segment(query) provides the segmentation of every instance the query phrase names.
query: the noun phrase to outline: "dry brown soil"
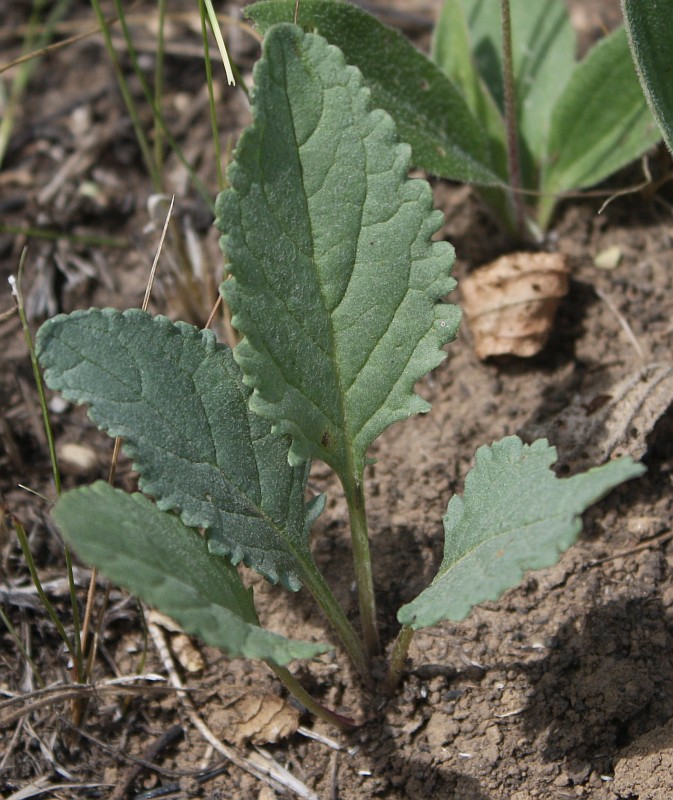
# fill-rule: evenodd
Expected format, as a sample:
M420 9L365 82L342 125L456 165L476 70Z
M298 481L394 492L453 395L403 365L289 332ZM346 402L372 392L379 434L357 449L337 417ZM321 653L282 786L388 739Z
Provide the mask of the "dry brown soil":
M346 737L305 716L302 725L342 743L340 752L297 733L265 749L321 798L413 800L570 800L664 800L673 797L673 540L666 538L671 520L673 454L670 411L648 437L647 476L622 487L585 515L585 533L556 566L531 575L497 602L482 605L460 624L444 624L415 636L402 689L393 697L367 695L339 653L295 669L314 695L341 711L367 717L361 729ZM434 406L431 413L388 430L373 449L378 462L367 471L367 487L382 635L388 646L396 634L395 610L428 583L442 555L441 516L452 493L459 491L477 446L537 424L546 425L577 396L603 397L613 384L650 361L670 364L673 335L672 194L670 184L656 193L647 190L617 199L599 216L598 197L564 202L546 247L569 255L572 281L546 348L533 359L480 363L465 329L448 349L448 359L418 387ZM0 178L1 223L126 239L125 248L0 233L0 286L16 271L22 247L28 245L23 288L34 328L48 314L91 305L136 306L140 304L159 231L147 208L152 189L101 41L96 36L49 55L42 62L21 104ZM221 765L172 693L158 698L144 692L138 696L96 695L76 734L68 702L39 706L0 729L0 795L43 781L44 796L141 798L158 787L174 785L171 797L272 798L274 791L233 764L199 782L205 770ZM16 316L0 321L0 406L0 486L4 511L18 515L28 531L36 565L69 631L72 617L63 588L62 544L48 517L51 486L48 453L28 357ZM165 164L166 188L177 193L176 220L202 260L203 280L181 269L178 240L167 242L151 309L204 324L214 297L220 262L209 213L172 155ZM174 21L168 33L173 47L166 63L166 115L210 192L217 188L197 36L184 21ZM67 655L33 592L18 590L31 584L15 536L7 527L0 538L0 601L47 684L69 681ZM468 188L437 183L436 202L446 213L445 235L457 249L456 278L509 248ZM165 667L150 641L145 668L138 666L144 642L136 604L115 590L103 626L95 679L101 681L141 669L165 674ZM316 557L351 616L355 610L344 507L338 488L324 468L316 467L312 484L329 493L329 503L313 534ZM227 691L283 693L266 669L201 648L206 668L183 676L203 717L210 720ZM90 427L81 408L52 406L57 446L80 443L85 455L62 457L63 482L68 487L106 476L113 445ZM276 631L323 640L330 632L304 592L290 597L259 585L261 615ZM36 683L4 626L0 630L0 703L36 690ZM584 46L620 18L617 0L576 1L571 6ZM29 3L9 0L0 25L3 61L19 52L18 25L26 21ZM221 87L220 119L227 138L234 137L247 122L246 99ZM392 19L423 45L436 3L417 2ZM254 41L242 34L232 48L246 76L257 53ZM144 44L142 63L152 70L154 37L151 19L133 23ZM597 269L592 258L611 245L621 247L622 261L612 270ZM649 163L656 178L672 168L668 155L658 150ZM636 167L612 179L607 189L637 183L642 173ZM154 754L147 748L177 724L177 738ZM159 769L141 766L128 782L129 755L144 757ZM135 476L122 460L118 483L131 489ZM86 4L76 4L71 19L91 20ZM47 496L44 500L18 487L19 482ZM12 307L5 287L0 311ZM620 314L641 349L625 334Z

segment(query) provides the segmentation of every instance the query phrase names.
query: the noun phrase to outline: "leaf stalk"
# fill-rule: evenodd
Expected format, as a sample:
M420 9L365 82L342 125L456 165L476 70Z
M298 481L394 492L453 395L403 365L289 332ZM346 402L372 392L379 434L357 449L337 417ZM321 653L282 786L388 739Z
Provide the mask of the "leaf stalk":
M361 479L347 479L343 484L350 520L354 567L361 623L366 655L370 658L380 653L380 643L376 621L376 603L373 582L363 483Z
M301 685L287 669L269 661L267 665L283 684L293 697L311 713L317 717L343 731L348 732L355 730L358 726L355 721L331 710L314 699Z
M346 616L341 606L334 596L323 576L318 570L309 568L302 571L302 579L306 587L311 593L333 626L347 651L353 663L365 682L369 680L369 668L368 659L359 637Z
M386 690L389 694L393 694L399 684L404 673L404 668L408 653L409 647L415 632L410 626L404 625L399 632L392 651L386 681Z

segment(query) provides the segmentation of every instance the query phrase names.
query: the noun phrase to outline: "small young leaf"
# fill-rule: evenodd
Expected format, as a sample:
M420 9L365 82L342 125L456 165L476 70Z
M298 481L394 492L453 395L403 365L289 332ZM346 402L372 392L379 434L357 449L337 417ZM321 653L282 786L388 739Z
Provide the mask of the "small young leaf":
M449 276L454 254L449 243L429 240L441 223L441 213L432 210L432 193L426 181L406 179L410 148L397 142L394 124L384 110L373 111L358 69L346 66L341 52L316 34L305 34L295 25L277 25L266 36L263 56L255 67L254 124L241 136L228 176L231 188L217 198L217 219L233 277L220 287L233 312L233 324L246 336L234 353L254 391L250 407L274 421L274 431L292 434L291 462L295 464L314 455L332 466L344 480L361 476L367 447L389 424L428 409L429 405L413 392L414 383L443 360L442 345L454 338L460 314L456 307L439 302L456 284Z
M372 94L372 104L387 111L395 120L401 139L412 145L412 164L433 174L452 179L486 185L500 185L503 179L492 170L485 134L468 108L461 94L440 70L418 51L398 32L386 27L375 18L350 3L331 0L301 0L298 18L299 24L316 32L341 49L347 62L359 68ZM264 0L247 7L244 12L253 19L263 34L275 23L294 21L296 0Z
M475 466L466 477L464 497L454 496L449 503L444 519L445 539L444 558L434 582L410 603L398 611L398 621L415 629L431 626L444 619L459 621L478 603L496 599L507 589L518 585L525 571L552 565L575 540L581 530L581 513L623 481L640 476L646 469L627 458L612 462L567 479L557 479L550 468L556 459L556 451L543 439L525 446L518 437L512 436L477 450Z
M53 516L65 539L84 561L97 567L112 581L119 584L176 620L188 633L197 634L208 644L222 648L230 655L272 661L282 666L296 658L310 658L330 649L327 645L290 640L260 628L254 607L251 589L246 590L235 568L226 559L209 554L205 539L192 529L187 527L173 514L161 511L141 494L130 495L98 481L91 486L67 492L55 504Z
M669 149L673 154L673 0L622 0L625 21L632 53L643 89L651 109L660 127Z
M599 42L576 67L566 87L554 107L548 152L541 179L542 197L538 221L542 228L546 227L556 201L553 196L562 192L594 185L638 157L660 139L660 134L643 95L629 53L626 33L622 27Z
M123 436L125 452L134 460L142 491L156 498L161 510L178 510L185 525L207 528L210 550L244 562L274 582L279 579L289 588L298 589L305 570L315 571L308 547L308 530L318 511L314 504L307 509L303 500L307 469L288 466L289 440L272 435L269 422L248 411L249 392L228 347L216 343L213 333L134 310L93 309L55 317L44 324L37 335L37 349L47 384L73 402L90 404L90 419L112 436Z

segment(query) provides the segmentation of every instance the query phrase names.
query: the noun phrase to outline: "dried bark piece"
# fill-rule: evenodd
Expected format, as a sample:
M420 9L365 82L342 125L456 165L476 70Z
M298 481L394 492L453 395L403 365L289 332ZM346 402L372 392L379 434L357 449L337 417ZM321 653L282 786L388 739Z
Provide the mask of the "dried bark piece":
M594 466L613 458L629 455L635 460L640 460L648 449L647 437L673 401L673 366L653 363L644 367L608 389L580 396L554 419L543 426L528 426L525 431L526 438L545 436L557 447L560 461L579 469Z
M560 299L568 292L568 268L565 256L559 253L522 253L508 254L477 270L461 282L463 305L474 339L476 354L481 359L498 355L513 355L529 357L539 352L547 341Z
M208 724L215 734L228 741L239 746L249 741L255 744L275 743L293 734L298 728L300 715L298 710L276 695L268 694L240 694L225 698L223 706L215 710L209 715Z

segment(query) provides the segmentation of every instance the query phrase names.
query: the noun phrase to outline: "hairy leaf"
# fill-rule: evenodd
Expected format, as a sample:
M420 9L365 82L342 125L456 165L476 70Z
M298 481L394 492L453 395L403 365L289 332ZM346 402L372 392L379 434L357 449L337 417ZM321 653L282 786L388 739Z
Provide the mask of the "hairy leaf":
M322 459L349 481L361 475L367 447L389 424L430 408L413 390L414 383L445 358L440 346L454 337L459 317L457 307L439 302L455 286L450 274L454 251L448 243L429 241L441 223L441 213L432 210L432 193L426 181L406 179L410 147L398 143L394 123L383 110L370 111L370 98L358 69L346 66L341 52L322 38L291 25L277 25L266 36L263 56L256 66L252 125L241 137L228 176L231 188L217 198L217 219L232 276L221 288L233 311L233 324L246 336L234 353L253 389L251 408L273 420L275 432L292 434L291 462L295 464L313 455Z
M518 584L526 570L552 565L575 540L581 530L581 513L623 481L640 476L646 469L627 458L612 462L567 479L557 479L550 468L556 459L556 451L543 438L528 446L513 436L477 450L475 466L466 477L464 497L454 496L449 503L444 519L445 539L444 557L438 573L431 585L397 613L399 621L416 629L430 626L444 619L458 621L464 618L473 606L484 601L497 599L505 590Z
M269 423L248 410L249 393L228 347L216 343L213 333L134 310L93 309L56 317L42 325L37 338L38 358L45 369L46 383L72 401L90 404L90 419L112 436L123 436L125 449L140 474L140 489L157 498L159 509L179 511L185 525L207 528L210 550L230 556L234 563L242 561L273 581L280 579L289 588L298 589L304 571L314 569L308 547L308 530L318 511L314 503L307 510L303 501L307 467L291 468L288 463L289 440L272 434Z
M400 33L385 26L375 18L350 3L331 0L301 0L298 23L316 32L341 49L347 62L358 67L371 91L373 105L387 111L395 120L401 138L412 146L412 164L436 175L472 183L491 185L501 184L501 177L493 173L483 130L468 108L461 94L440 70L410 44ZM253 19L263 34L275 23L294 21L295 0L264 0L246 8L245 13Z
M620 28L599 42L575 69L566 87L554 107L548 153L541 180L542 199L540 204L539 221L542 228L546 227L555 202L553 195L566 191L594 185L639 156L660 139L660 134L643 95L629 54L626 32Z
M97 567L112 581L121 585L175 619L188 633L197 634L208 644L223 648L229 655L268 660L283 665L296 658L309 658L329 650L327 645L290 640L260 628L253 603L252 590L246 590L235 568L224 558L209 553L205 540L194 530L185 526L176 515L161 511L141 494L130 495L98 481L91 486L67 492L56 503L52 514L66 540L84 561Z
M659 125L669 149L673 154L673 0L622 0L625 21L631 50L645 95L652 111Z

